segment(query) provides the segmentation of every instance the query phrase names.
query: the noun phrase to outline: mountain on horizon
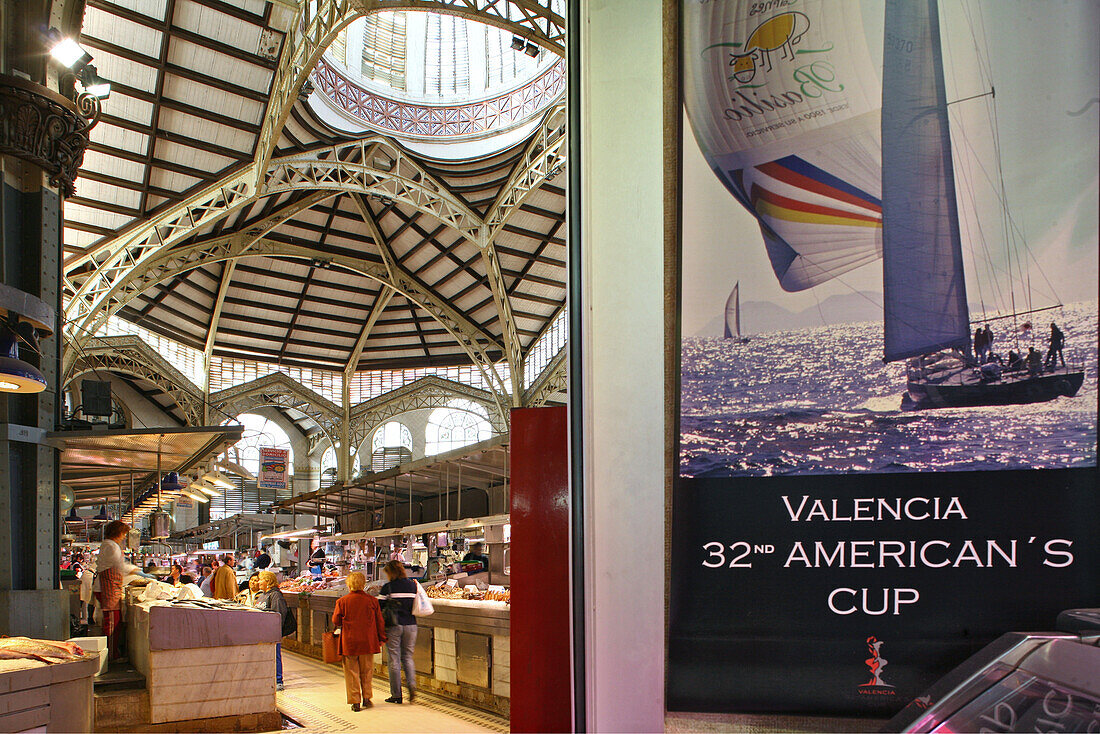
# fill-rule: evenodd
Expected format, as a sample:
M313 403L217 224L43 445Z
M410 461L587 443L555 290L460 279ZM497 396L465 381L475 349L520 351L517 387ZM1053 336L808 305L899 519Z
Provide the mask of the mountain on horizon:
M768 301L741 301L741 321L743 333L747 335L812 328L834 324L882 320L882 293L862 291L857 293L829 296L818 305L794 312ZM724 317L720 307L716 316L693 335L703 337L719 337L723 335Z

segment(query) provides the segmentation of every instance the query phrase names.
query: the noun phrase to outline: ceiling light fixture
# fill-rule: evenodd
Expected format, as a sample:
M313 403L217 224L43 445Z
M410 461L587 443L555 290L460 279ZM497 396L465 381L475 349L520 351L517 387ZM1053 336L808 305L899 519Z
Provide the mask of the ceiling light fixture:
M513 36L511 43L511 48L514 50L523 50L525 43L524 39L518 36Z
M47 383L46 379L38 369L20 358L19 345L20 339L34 347L38 344L33 326L25 322L13 325L9 322L0 323L0 391L15 393L37 393L45 390Z
M203 475L202 479L219 487L227 489L234 489L235 487L229 477L218 471L214 470Z
M528 56L533 57L538 56L540 51L538 46L532 42L528 41L524 50L524 51Z
M82 68L92 61L92 56L75 41L70 38L61 36L60 32L55 29L50 29L49 36L49 55L63 66L74 71Z
M105 99L109 97L111 90L111 85L109 81L99 76L95 66L88 65L81 70L78 76L85 90L85 92L100 99Z
M203 503L209 503L209 498L201 493L188 490L183 490L182 494L187 496L198 502Z

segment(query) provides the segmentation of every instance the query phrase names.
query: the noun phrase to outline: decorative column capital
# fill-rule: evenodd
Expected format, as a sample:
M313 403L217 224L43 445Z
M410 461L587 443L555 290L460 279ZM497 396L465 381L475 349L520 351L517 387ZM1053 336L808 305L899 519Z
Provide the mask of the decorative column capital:
M80 94L75 102L43 86L17 77L0 74L0 154L12 155L41 167L50 177L50 183L60 187L65 196L75 195L75 181L89 142L89 132L98 120L100 112L100 100L92 95Z

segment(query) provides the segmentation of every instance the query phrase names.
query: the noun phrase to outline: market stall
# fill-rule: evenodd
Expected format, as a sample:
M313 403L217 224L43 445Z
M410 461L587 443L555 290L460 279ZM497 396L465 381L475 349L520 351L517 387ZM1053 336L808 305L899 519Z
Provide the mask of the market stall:
M125 606L127 647L131 664L145 677L151 724L226 717L229 726L231 718L260 715L259 725L277 729L281 724L276 708L275 689L275 645L280 639L281 622L278 615L232 603L203 598L191 599L165 584L155 584L150 591L134 586L126 587Z
M305 574L279 584L289 606L297 612L298 628L295 636L284 639L284 648L322 659L322 635L332 629L331 621L337 599L347 593L344 580L350 571L361 570L369 577L398 551L414 574L418 574L435 607L434 615L418 618L418 634L414 656L419 686L424 690L506 716L510 708L509 643L509 599L506 539L510 541L508 514L366 532L323 536L316 540L325 546L330 569L321 575ZM462 562L471 543L489 546L488 569L483 562ZM376 672L386 676L386 651L375 658ZM368 585L367 592L376 594L384 579L377 579Z

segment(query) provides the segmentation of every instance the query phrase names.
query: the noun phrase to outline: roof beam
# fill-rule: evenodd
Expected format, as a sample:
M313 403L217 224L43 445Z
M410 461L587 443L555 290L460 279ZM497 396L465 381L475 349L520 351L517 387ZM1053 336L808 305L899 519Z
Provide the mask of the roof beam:
M394 295L395 291L389 287L383 287L376 298L366 321L349 356L347 364L344 371L346 375L355 372L364 348L371 333Z
M224 264L212 313L204 348L204 380L203 391L209 395L210 364L219 323L227 292L231 283L234 270L237 264L237 260L227 260Z

